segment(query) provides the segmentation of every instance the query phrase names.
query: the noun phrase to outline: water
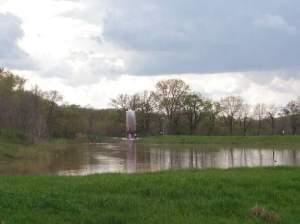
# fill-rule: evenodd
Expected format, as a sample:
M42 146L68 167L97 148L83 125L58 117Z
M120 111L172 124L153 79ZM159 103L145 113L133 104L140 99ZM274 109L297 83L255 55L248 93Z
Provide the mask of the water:
M40 149L36 152L30 153L25 150L14 156L5 155L0 155L0 175L85 175L103 173L123 173L152 172L166 170L195 168L199 169L216 168L225 169L237 167L252 167L293 166L300 166L300 150L284 148L262 148L220 147L208 148L204 146L190 145L141 145L124 141L120 143L86 144L59 146L51 146L51 148Z

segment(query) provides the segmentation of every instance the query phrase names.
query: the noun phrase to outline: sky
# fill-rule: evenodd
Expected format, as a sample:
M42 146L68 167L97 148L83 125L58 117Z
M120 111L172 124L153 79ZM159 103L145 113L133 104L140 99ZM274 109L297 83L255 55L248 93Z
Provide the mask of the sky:
M240 95L250 104L263 103L283 105L300 95L300 0L294 0L177 0L28 0L24 1L14 0L0 0L0 67L5 67L28 80L27 88L37 84L44 90L58 90L63 96L66 103L97 108L110 107L110 100L121 93L133 94L147 89L154 90L155 83L162 79L179 78L187 82L193 90L201 93L206 97L216 100L229 95Z

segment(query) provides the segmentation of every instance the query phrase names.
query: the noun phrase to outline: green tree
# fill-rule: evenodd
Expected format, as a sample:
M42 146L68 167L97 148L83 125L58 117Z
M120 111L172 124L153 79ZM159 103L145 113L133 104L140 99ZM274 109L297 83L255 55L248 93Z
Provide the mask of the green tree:
M183 105L184 111L187 117L189 125L190 134L195 134L195 130L196 130L201 120L204 115L208 110L208 106L206 102L203 98L200 93L191 93L186 95L184 100Z

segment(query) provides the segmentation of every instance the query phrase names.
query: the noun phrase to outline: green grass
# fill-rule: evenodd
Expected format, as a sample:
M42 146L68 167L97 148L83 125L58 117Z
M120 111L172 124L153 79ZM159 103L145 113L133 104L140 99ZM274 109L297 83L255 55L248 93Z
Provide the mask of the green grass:
M267 169L239 169L233 170L179 171L150 174L127 175L113 174L78 177L40 176L20 177L0 177L0 223L11 224L41 223L45 224L52 223L67 223L71 224L82 223L109 223L113 224L126 223L202 223L211 224L222 223L234 224L247 223L251 224L258 223L277 223L272 220L268 222L263 219L252 217L250 211L255 207L261 207L278 216L281 224L300 223L300 168L269 168Z
M59 150L64 149L66 145L79 144L71 140L63 139L53 139L37 144L28 144L24 142L15 141L7 138L0 137L0 159L3 158L19 158L34 159L37 154L38 153L43 151L52 150Z
M264 217L251 217L251 210L255 207L264 208L267 214L275 214L274 217L279 217L281 223L300 223L300 168L256 168L254 169L212 170L198 171L194 170L186 171L175 171L150 174L123 175L117 174L98 175L82 177L34 176L21 177L13 176L0 176L0 224L53 223L109 223L113 224L130 223L222 223L226 224L243 223L250 224L261 223L278 223ZM252 144L256 141L275 144L292 144L297 145L300 137L245 137L207 137L185 136L150 137L142 140L151 143L158 140L162 143L184 143L203 144L221 144L227 143L234 144L239 144L247 139L247 144ZM0 156L14 157L24 153L33 155L40 150L47 149L47 144L51 147L56 144L57 150L67 142L63 140L58 140L43 145L27 145L12 143L4 139L0 140Z
M18 144L25 144L27 143L25 135L22 132L11 129L0 129L0 143L2 142Z
M191 136L180 135L176 136L156 136L148 137L144 138L139 141L140 143L151 144L213 144L234 145L241 145L262 146L266 146L289 145L300 145L300 136Z
M12 157L16 156L19 152L25 150L32 151L35 147L29 145L18 143L17 143L14 141L9 141L6 139L0 138L0 158L3 157Z

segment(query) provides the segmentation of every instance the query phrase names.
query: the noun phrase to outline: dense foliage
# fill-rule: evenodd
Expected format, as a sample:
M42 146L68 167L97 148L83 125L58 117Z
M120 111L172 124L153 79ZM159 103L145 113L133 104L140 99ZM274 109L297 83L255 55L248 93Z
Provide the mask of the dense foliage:
M277 107L273 105L258 104L254 106L247 105L241 97L235 96L224 97L218 103L204 97L199 93L192 91L184 81L175 79L164 80L157 83L155 91L146 91L132 95L121 94L110 102L113 109L98 109L84 108L77 105L67 105L62 103L62 96L56 91L45 92L36 87L29 90L24 88L26 80L4 69L0 69L0 137L21 139L31 142L49 138L81 138L95 141L103 136L125 136L125 110L132 109L137 112L138 135L179 134L215 135L238 135L297 134L299 126L300 100L291 101L287 106Z
M123 132L119 120L121 116L119 112L113 109L101 110L88 109L75 105L67 105L61 104L62 100L62 96L56 91L45 92L36 87L31 90L24 89L25 80L15 75L8 71L1 69L0 72L0 138L12 138L26 141L33 142L49 138L88 138L95 139L101 136L120 136Z

